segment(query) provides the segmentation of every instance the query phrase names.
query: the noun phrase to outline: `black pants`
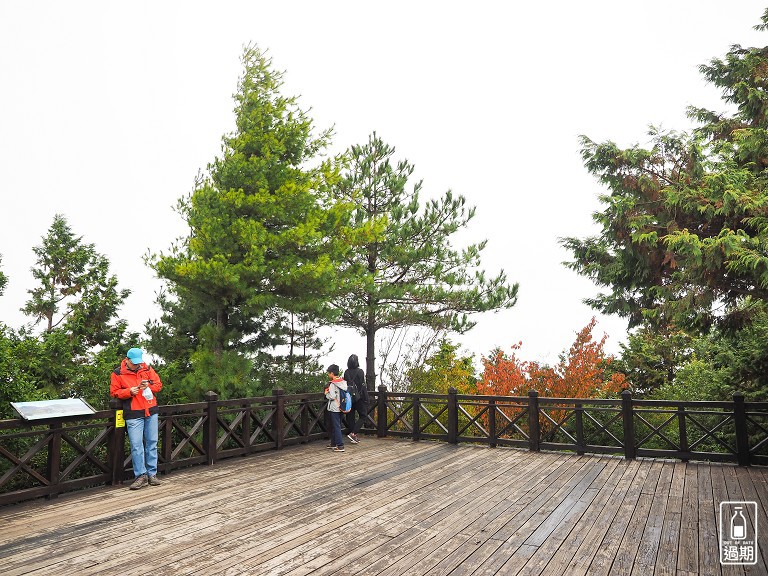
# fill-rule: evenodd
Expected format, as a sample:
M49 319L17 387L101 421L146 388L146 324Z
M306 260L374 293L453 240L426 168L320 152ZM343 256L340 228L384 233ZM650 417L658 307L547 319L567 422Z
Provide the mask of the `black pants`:
M347 426L350 430L351 433L358 434L360 430L366 422L368 410L368 404L362 401L358 401L353 404L352 409L347 416ZM357 418L355 417L357 412Z

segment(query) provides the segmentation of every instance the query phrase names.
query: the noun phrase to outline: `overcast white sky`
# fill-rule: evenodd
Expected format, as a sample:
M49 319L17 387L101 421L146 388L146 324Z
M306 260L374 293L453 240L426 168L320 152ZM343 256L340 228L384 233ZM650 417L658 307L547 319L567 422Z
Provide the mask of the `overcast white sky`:
M511 310L479 316L477 328L457 340L475 356L523 340L522 357L553 362L595 313L581 302L597 288L560 264L570 256L558 245L558 237L590 235L600 187L581 165L577 135L624 144L644 143L648 124L681 130L691 128L684 114L687 105L725 109L715 88L704 83L697 66L725 54L731 44L766 46L766 35L754 31L766 4L753 0L696 0L491 2L227 1L79 2L0 0L0 181L3 211L0 233L1 266L10 281L0 301L0 321L16 327L28 320L19 312L32 285L33 246L38 246L57 212L66 216L73 230L109 258L122 286L133 291L121 313L137 331L159 313L153 301L160 284L142 261L143 254L165 250L185 229L172 206L192 189L194 178L220 152L221 136L233 129L232 98L241 71L239 57L244 45L252 42L269 51L275 67L286 71L284 94L299 95L320 129L335 126L334 152L365 141L374 130L415 166L427 197L451 189L477 207L477 215L463 241L489 240L483 267L491 274L504 267L511 281L520 282L519 303ZM344 331L330 331L339 351L328 359L343 364L350 352L365 357L364 339ZM598 316L597 336L608 333L608 350L617 351L627 329L624 320Z

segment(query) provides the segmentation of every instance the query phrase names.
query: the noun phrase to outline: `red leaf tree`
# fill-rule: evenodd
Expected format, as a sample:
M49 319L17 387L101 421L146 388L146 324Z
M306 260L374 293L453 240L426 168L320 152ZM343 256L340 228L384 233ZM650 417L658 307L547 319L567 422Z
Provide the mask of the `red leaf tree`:
M626 386L626 378L624 374L610 372L609 367L614 358L604 352L607 335L596 341L592 333L597 321L594 317L578 334L568 352L560 355L559 362L553 368L534 361L525 361L518 358L518 352L522 345L521 341L511 346L512 354L507 354L499 349L494 350L490 358L482 357L484 370L477 389L480 394L507 396L526 396L531 389L537 390L541 396L564 398L591 398L602 397L619 391Z

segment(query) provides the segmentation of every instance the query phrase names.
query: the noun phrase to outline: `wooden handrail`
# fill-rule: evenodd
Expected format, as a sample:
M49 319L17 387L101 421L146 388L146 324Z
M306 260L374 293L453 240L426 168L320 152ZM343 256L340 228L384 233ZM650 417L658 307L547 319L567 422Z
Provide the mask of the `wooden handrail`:
M462 395L452 388L448 394L393 393L381 385L372 395L363 432L383 437L395 436L451 442L471 442L497 446L514 446L537 450L567 450L579 453L617 453L629 459L639 456L735 462L741 465L768 465L768 403L745 402L743 396L735 396L732 402L635 400L627 390L617 399L546 398L533 391L527 396ZM167 473L177 468L203 464L327 437L324 396L320 393L287 395L277 388L271 396L223 400L211 391L204 402L160 406L159 472ZM0 421L0 505L101 484L117 484L132 476L125 429L116 426L115 411L119 406L113 404L112 409L85 416L27 422L20 419Z

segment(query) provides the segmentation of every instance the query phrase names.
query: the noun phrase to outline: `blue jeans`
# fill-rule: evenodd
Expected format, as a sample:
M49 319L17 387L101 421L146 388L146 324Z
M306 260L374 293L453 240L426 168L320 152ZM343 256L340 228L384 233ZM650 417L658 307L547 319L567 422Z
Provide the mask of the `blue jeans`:
M157 449L158 437L158 414L153 414L148 417L144 417L125 420L130 443L133 469L135 477L145 474L155 477L157 473L158 455Z
M332 428L331 445L340 447L344 447L343 439L341 431L341 418L342 414L339 412L335 412L331 411L330 413Z

